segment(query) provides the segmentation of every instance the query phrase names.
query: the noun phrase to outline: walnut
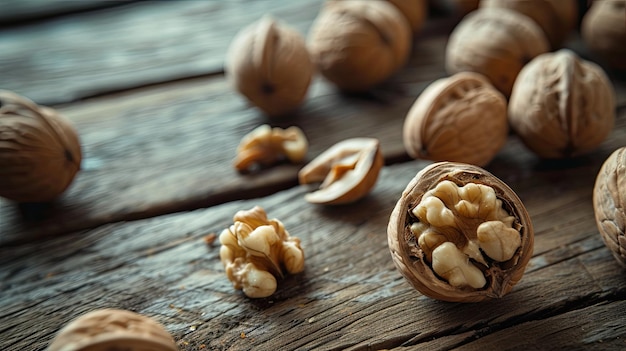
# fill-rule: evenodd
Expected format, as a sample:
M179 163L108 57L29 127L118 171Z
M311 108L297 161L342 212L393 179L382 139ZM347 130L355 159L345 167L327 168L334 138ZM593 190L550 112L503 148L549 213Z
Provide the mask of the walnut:
M456 302L476 302L491 298L499 298L507 294L523 275L525 267L532 255L534 235L530 217L518 196L503 182L482 168L467 164L448 162L430 164L418 173L405 188L391 215L388 227L388 242L394 264L411 285L425 295L440 300Z
M38 105L26 98L5 90L0 90L0 196L18 202L45 202L53 200L63 193L71 183L79 170L82 157L79 137L71 122L53 109Z
M552 48L558 48L575 28L578 20L578 5L576 0L483 0L479 3L481 8L494 8L494 7L511 9L527 16L531 18L541 27L550 43Z
M242 172L250 170L254 166L270 166L285 158L293 163L297 163L301 161L305 158L308 148L308 143L307 139L300 128L294 126L284 129L277 127L273 128L268 125L261 125L243 137L237 149L237 154L234 162L234 166L238 171Z
M610 67L620 70L626 70L626 37L626 0L608 0L606 1L594 1L589 10L583 18L581 32L585 44L595 53L605 60Z
M597 176L593 192L593 203L596 221L598 229L605 244L619 263L626 267L626 197L623 195L626 194L626 146L614 151L606 160L603 164Z
M384 164L384 158L380 149L380 143L378 139L372 138L352 138L341 141L325 151L300 170L298 176L300 184L307 184L317 182L322 182L318 190L305 195L305 199L312 203L330 205L345 204L357 201L367 195L375 185L380 171Z
M238 92L270 116L280 116L291 112L301 105L307 93L314 71L314 67L309 56L304 39L296 30L267 16L243 29L238 33L229 47L225 64L225 73L227 78Z
M228 278L233 283L234 289L243 290L245 295L251 298L260 298L267 297L273 294L277 287L277 279L283 277L285 273L295 274L304 271L304 253L297 237L291 237L280 220L274 219L268 219L265 211L259 205L247 211L238 211L233 218L234 224L223 230L219 237L221 245L220 256Z
M452 74L464 71L470 71L480 73L486 76L497 89L503 93L506 97L510 96L512 87L517 76L522 67L534 57L549 50L549 45L545 35L537 24L529 18L521 14L511 10L496 8L483 8L472 12L463 18L451 34L446 47L445 64L447 72Z
M146 316L129 311L116 309L99 309L83 315L63 327L48 346L47 351L106 351L115 350L138 351L176 351L177 347L172 337L161 324Z
M509 103L509 120L512 128L529 148L542 158L566 158L586 153L598 147L612 130L615 118L614 92L610 80L598 65L581 59L569 50L563 49L557 52L544 54L535 58L521 72L515 84Z
M410 25L414 34L416 34L420 32L426 19L427 13L428 12L426 0L386 0L395 5L406 18Z
M403 129L403 138L405 149L411 157L440 161L452 161L468 163L483 166L490 162L505 143L508 135L507 104L505 97L491 85L485 77L479 74L470 72L462 72L449 77L437 80L427 87L417 99L406 116Z
M351 91L365 91L385 80L405 64L409 56L412 37L410 25L402 13L389 2L381 0L362 1L358 0L328 1L311 26L308 40L309 50L315 63L322 75L342 90Z

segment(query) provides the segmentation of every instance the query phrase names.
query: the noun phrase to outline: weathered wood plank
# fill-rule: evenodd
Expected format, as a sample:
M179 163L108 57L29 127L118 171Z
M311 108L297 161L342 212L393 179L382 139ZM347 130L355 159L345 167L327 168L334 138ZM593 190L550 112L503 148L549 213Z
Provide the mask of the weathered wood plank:
M394 268L387 248L386 229L389 214L404 186L427 162L413 161L385 168L372 194L359 203L337 209L313 206L302 199L308 187L297 187L258 199L232 202L204 209L132 222L112 224L43 241L0 249L0 348L11 351L24 349L43 350L58 328L81 312L100 307L126 308L152 316L163 323L174 336L182 350L197 350L203 345L208 349L288 349L363 350L418 345L432 350L469 344L484 336L486 345L504 335L552 321L569 321L571 328L586 328L602 315L607 325L621 322L621 314L607 313L607 309L621 309L626 290L624 272L604 246L596 229L587 188L580 193L579 205L568 205L568 210L554 214L564 203L549 191L554 185L546 175L553 171L534 170L511 184L524 197L527 190L537 190L529 207L537 231L536 252L522 281L502 300L477 304L456 304L439 302L422 296L411 288ZM229 224L234 212L254 206L262 205L270 216L281 219L291 234L301 238L307 259L305 273L283 279L276 294L269 299L250 300L233 290L223 274L217 246L207 246L202 239L208 233L218 233ZM555 327L561 336L554 339L554 347L584 344L591 334L579 333L577 339L567 340L568 330ZM623 328L604 329L603 339L616 341L624 332ZM584 176L573 167L560 170ZM575 185L569 185L563 191L575 191Z
M2 12L0 12L0 25L15 25L26 21L39 20L50 17L70 14L85 11L122 5L134 0L52 0L3 0L2 7Z

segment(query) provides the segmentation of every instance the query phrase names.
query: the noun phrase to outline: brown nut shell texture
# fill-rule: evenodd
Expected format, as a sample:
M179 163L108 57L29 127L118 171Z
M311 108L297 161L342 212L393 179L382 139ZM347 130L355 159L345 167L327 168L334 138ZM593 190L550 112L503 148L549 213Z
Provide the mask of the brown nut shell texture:
M550 43L553 48L558 48L575 28L578 20L578 5L576 0L482 0L479 7L488 8L504 8L513 10L531 18L541 27Z
M108 351L113 350L136 351L178 351L176 345L172 337L160 323L146 316L130 311L115 309L100 309L82 315L62 328L49 345L46 351Z
M626 71L626 0L607 0L605 1L594 1L588 11L583 18L581 28L581 32L584 42L592 51L600 56L609 66L617 69Z
M322 75L342 90L351 91L365 91L385 80L405 64L409 56L412 36L410 25L402 13L391 3L381 0L362 1L358 0L327 1L309 31L308 47L314 62Z
M427 0L387 0L398 8L402 14L406 17L412 29L414 34L419 33L422 28L427 16L428 11L428 7Z
M354 202L366 196L375 185L379 174L384 164L384 158L381 151L379 139L373 138L350 138L342 141L332 146L321 154L300 170L298 175L300 184L305 184L321 182L318 190L305 195L305 199L311 203L330 205L340 205Z
M40 106L28 99L6 90L0 90L0 196L18 202L45 202L53 200L65 191L73 180L80 167L82 156L80 143L78 135L71 122L53 109L44 106Z
M492 160L505 143L508 135L507 104L505 97L491 85L485 77L479 74L470 72L462 72L449 77L437 80L427 87L416 100L405 118L403 130L403 141L406 150L411 157L439 161L450 161L468 163L480 166L484 166Z
M388 244L395 266L414 288L429 297L450 302L476 302L492 298L499 298L507 294L522 277L526 266L532 255L534 236L530 217L518 196L502 181L480 167L462 163L441 162L429 165L418 173L405 188L390 217L388 228Z
M538 25L528 17L511 10L496 8L482 8L468 14L455 28L451 34L446 47L445 60L446 71L450 74L466 71L476 72L485 75L495 87L507 97L510 96L512 87L517 76L522 67L533 58L549 50L549 45L544 33Z
M314 71L314 67L312 63L303 37L297 31L286 25L267 16L241 30L235 37L228 50L225 66L225 73L227 78L238 92L270 116L280 116L291 112L300 106L306 96Z
M563 49L556 52L543 54L532 60L521 72L515 84L509 103L509 121L512 128L519 136L529 149L542 158L565 158L584 154L598 147L606 138L613 128L615 119L615 95L611 82L601 68L593 62L583 60L570 50Z
M606 159L597 176L593 192L593 202L597 226L601 236L605 244L619 263L626 267L626 152L626 146L616 150Z

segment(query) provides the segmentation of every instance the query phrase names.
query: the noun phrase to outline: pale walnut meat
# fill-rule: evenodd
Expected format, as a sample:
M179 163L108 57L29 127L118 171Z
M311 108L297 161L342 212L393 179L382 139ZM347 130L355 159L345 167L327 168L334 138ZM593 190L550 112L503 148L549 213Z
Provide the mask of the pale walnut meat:
M597 227L605 244L613 255L622 266L626 267L626 165L626 146L614 151L604 162L596 178L593 194L593 203Z
M343 91L365 91L384 81L401 68L407 62L410 52L412 33L410 25L402 13L390 2L379 0L345 0L326 2L309 30L308 49L314 62L323 76Z
M137 351L174 351L178 350L172 337L161 324L149 317L131 311L116 309L99 309L85 314L72 321L62 328L48 346L47 351L109 351L114 350Z
M605 1L594 1L591 6L588 12L584 15L581 27L581 32L583 40L593 53L597 54L609 67L626 72L626 0L607 0Z
M445 60L446 71L450 74L466 71L476 72L485 75L495 87L507 97L510 96L512 87L519 72L525 64L538 55L549 51L549 44L545 35L539 26L530 18L512 10L496 8L480 8L464 17L451 33L446 47Z
M391 215L388 227L388 242L394 264L411 285L423 294L436 299L455 302L476 302L493 298L499 298L507 294L522 277L526 266L532 255L534 235L531 220L519 197L502 181L480 167L463 163L442 162L429 165L418 173L405 188Z
M330 205L346 204L357 201L367 195L375 185L380 171L384 164L384 158L380 149L380 143L378 139L372 138L352 138L341 141L325 151L300 170L298 175L300 184L305 184L321 182L318 190L305 195L305 200L312 203Z
M528 148L542 158L551 159L572 157L587 153L598 147L612 131L615 119L615 94L611 82L601 68L594 63L580 58L570 50L563 49L556 52L543 54L532 60L521 72L515 84L509 103L508 112L509 121L512 128Z
M510 9L518 12L531 18L541 27L550 43L552 48L558 48L566 39L576 26L578 19L578 5L576 0L481 0L480 7L485 8L494 7Z
M314 66L311 60L303 37L294 28L267 16L241 30L235 37L229 47L225 63L225 75L234 88L256 106L270 116L281 116L292 112L301 105L307 94L314 71Z
M245 295L251 298L261 298L270 296L277 290L278 279L283 278L286 273L293 274L298 273L304 270L304 255L299 238L290 236L281 221L274 219L268 219L266 213L263 208L256 206L249 210L238 211L233 218L234 224L222 231L219 238L221 244L220 253L220 259L224 266L227 277L232 282L234 289L243 290Z
M403 129L403 141L405 149L411 157L438 161L464 162L480 166L488 165L505 143L508 135L507 104L505 97L489 83L484 76L471 72L462 72L449 77L437 80L427 87L414 102L405 119Z
M243 172L247 171L256 166L267 167L271 166L284 159L296 164L305 158L308 147L308 140L300 128L294 126L284 129L276 127L273 128L268 125L261 125L243 137L236 151L236 157L233 162L234 166L238 171Z

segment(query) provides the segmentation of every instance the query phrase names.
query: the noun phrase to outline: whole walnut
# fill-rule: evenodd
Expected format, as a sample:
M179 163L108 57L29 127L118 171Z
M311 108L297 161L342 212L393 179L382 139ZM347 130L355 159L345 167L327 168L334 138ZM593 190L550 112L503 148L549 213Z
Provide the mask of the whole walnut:
M494 7L511 9L527 16L534 20L542 29L550 43L552 48L556 48L561 45L576 26L578 18L578 5L576 0L481 0L480 7L485 8Z
M452 74L464 71L472 71L485 75L497 89L501 91L506 97L510 96L511 90L518 73L524 65L536 56L549 51L549 45L544 33L538 25L528 17L511 10L496 8L481 8L466 15L453 31L450 36L446 47L445 62L447 72Z
M40 106L28 99L6 90L0 90L0 196L18 202L45 202L53 200L66 190L74 178L80 167L82 156L78 135L71 122L51 108Z
M626 0L612 0L610 1L595 1L583 18L581 33L584 41L589 48L603 58L610 67L621 70L626 70Z
M626 197L623 195L626 194L626 145L616 150L606 159L597 175L593 192L593 203L597 227L605 244L619 263L626 267Z
M401 13L405 15L411 27L414 34L419 33L422 28L424 23L427 16L428 9L426 0L386 0L393 4L399 9Z
M403 128L403 140L406 151L412 157L440 161L462 162L482 166L490 162L505 143L508 135L507 104L505 97L491 85L485 77L477 73L469 72L462 72L449 77L437 80L427 87L416 100L406 116Z
M343 91L365 91L387 79L405 64L408 58L412 37L410 25L402 13L391 3L381 0L364 1L358 0L346 0L342 1L330 1L326 3L310 29L308 45L313 60L322 75Z
M304 39L296 30L267 16L241 30L233 40L229 48L225 64L225 73L227 78L238 92L259 108L270 116L280 116L291 112L301 105L306 95L312 79L314 68L309 56Z
M570 50L563 49L553 53L548 53L538 56L523 68L516 81L509 103L509 121L512 128L519 136L528 148L543 158L566 158L586 153L596 148L606 138L613 128L615 117L614 91L610 81L602 69L593 62L583 60Z

